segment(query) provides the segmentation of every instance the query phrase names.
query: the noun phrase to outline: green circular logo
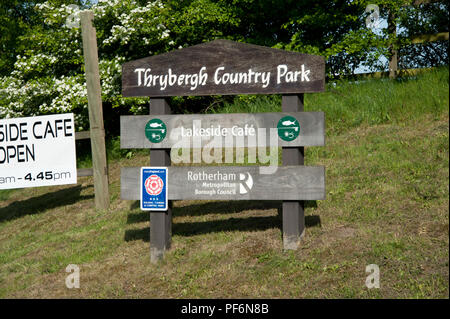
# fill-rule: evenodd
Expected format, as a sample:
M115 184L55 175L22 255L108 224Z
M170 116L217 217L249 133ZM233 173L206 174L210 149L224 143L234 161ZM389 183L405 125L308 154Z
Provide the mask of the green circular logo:
M155 119L152 119L146 124L145 129L145 134L149 141L153 143L159 143L165 138L167 131L167 130L166 126L164 122L157 118L153 118Z
M277 127L278 131L278 134L281 139L285 141L292 141L297 138L300 132L300 125L297 119L291 116L285 116L279 120Z

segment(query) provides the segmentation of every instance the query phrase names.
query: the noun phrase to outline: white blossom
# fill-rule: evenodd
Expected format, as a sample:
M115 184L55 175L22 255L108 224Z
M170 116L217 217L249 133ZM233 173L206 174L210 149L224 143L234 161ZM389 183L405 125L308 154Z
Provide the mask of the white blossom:
M48 41L54 35L47 34L48 39L43 39L31 36L32 41L35 41L33 48L17 56L12 72L8 76L0 77L0 118L5 118L45 114L75 112L75 118L78 129L86 129L88 125L87 118L79 111L87 109L87 93L85 75L81 72L83 57L80 28L66 24L66 19L80 12L74 5L63 5L56 7L49 1L41 3L37 3L34 8L43 18L44 23L52 28L56 40L49 48ZM135 1L122 2L121 0L100 0L92 7L96 21L101 22L103 18L115 22L98 44L105 47L113 47L137 43L149 46L155 43L162 43L173 47L176 43L170 39L171 31L165 26L159 13L164 7L163 1L150 1L142 7ZM143 112L148 106L148 101L143 98L122 98L120 88L122 65L126 60L124 56L120 55L106 57L102 56L100 48L99 65L103 101L109 101L115 105L129 106L132 112ZM79 70L66 73L61 72L61 66L69 61L76 61L70 63L78 63Z

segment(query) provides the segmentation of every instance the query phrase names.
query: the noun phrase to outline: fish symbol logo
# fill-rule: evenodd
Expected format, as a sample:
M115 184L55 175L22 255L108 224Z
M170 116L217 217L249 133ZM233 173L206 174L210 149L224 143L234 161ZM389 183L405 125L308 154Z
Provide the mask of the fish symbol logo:
M282 124L282 125L286 126L295 125L296 123L296 121L285 120L287 121L283 121Z
M145 135L150 142L153 143L160 143L165 137L167 133L167 129L165 123L161 120L157 118L154 118L147 122L147 123L145 127Z
M292 116L285 116L279 120L277 127L278 131L278 134L281 139L288 142L295 140L299 135L300 131L300 125L298 120Z

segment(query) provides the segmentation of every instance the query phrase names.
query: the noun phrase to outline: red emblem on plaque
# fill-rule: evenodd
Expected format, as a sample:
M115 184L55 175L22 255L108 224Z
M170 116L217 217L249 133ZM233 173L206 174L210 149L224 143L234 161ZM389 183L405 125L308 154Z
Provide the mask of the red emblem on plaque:
M164 184L164 183L160 177L156 175L152 175L146 179L145 182L145 188L147 193L151 195L158 195L162 192Z

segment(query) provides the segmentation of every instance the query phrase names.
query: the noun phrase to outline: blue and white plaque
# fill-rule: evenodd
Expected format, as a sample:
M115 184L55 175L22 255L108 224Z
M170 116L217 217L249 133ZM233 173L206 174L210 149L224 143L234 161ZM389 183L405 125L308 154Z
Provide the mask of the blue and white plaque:
M141 194L140 198L141 206L141 210L162 211L167 211L168 207L168 185L167 181L168 175L168 167L141 167L140 192Z

